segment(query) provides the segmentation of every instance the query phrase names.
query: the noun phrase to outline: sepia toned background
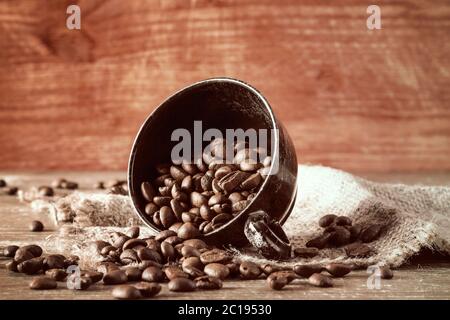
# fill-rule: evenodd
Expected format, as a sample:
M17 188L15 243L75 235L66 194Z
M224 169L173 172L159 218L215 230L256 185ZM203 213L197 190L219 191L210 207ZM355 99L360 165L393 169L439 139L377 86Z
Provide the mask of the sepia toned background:
M368 31L366 7L374 1L354 0L285 0L281 1L265 0L140 0L78 1L0 0L0 170L121 170L126 168L132 141L142 121L160 102L175 91L195 81L217 76L235 77L252 84L265 95L294 140L299 162L318 163L356 172L421 172L450 170L450 1L434 0L376 1L382 12L382 30ZM66 30L66 7L71 4L80 4L82 15L82 30Z

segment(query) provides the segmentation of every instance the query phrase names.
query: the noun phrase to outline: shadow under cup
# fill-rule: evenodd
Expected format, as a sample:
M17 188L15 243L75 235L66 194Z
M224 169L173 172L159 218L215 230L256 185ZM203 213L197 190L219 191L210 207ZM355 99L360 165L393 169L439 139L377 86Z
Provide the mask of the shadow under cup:
M214 245L229 245L241 246L249 244L244 234L244 226L249 213L259 210L265 211L274 219L282 224L288 217L292 209L296 195L297 161L294 147L291 140L283 126L276 120L268 103L265 99L257 90L238 80L223 78L217 78L199 82L183 89L167 99L146 119L136 137L130 156L128 172L129 191L134 207L144 223L156 231L162 230L153 223L152 217L147 216L144 209L147 202L142 195L140 185L145 181L153 181L157 176L155 166L162 163L171 163L172 148L180 141L171 141L172 133L177 129L183 128L189 131L192 139L202 139L203 133L210 128L220 129L225 139L225 129L267 129L269 146L267 150L272 150L272 158L278 158L278 166L272 165L270 174L266 177L257 194L246 209L242 211L233 219L221 227L209 233L204 235L204 240ZM199 137L194 134L194 121L201 121L202 132ZM275 146L270 146L270 133L275 135L271 138ZM208 141L203 143L203 147L207 145Z

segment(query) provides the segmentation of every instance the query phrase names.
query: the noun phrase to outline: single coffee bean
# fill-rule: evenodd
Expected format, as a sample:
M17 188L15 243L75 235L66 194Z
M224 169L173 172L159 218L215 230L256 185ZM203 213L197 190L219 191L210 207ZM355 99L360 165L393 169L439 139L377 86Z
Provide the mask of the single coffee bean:
M17 268L18 263L15 261L14 260L7 262L5 265L6 269L11 272L19 272Z
M8 245L10 246L6 246L3 250L3 256L6 257L14 257L14 256L16 252L19 248L19 246L13 245Z
M138 247L145 247L147 244L145 240L136 238L130 238L132 239L128 239L124 244L123 243L122 250L132 249Z
M104 274L108 273L112 271L119 270L119 267L115 264L111 262L102 262L98 264L96 270L101 273Z
M152 297L158 294L161 290L161 285L160 285L157 283L140 282L133 285L137 289L138 289L142 296L147 298Z
M171 197L167 196L155 196L153 199L153 203L160 207L166 206L170 206Z
M219 180L219 185L221 189L225 191L228 194L233 192L248 176L248 174L241 171L235 171L226 175Z
M150 260L144 260L135 265L136 266L142 271L143 271L149 267L152 266L152 267L156 267L160 269L162 268L162 265L160 263Z
M173 246L174 246L183 242L183 239L182 239L177 236L171 236L164 240L164 242L166 242L172 245Z
M205 274L202 270L201 270L192 266L187 266L183 268L183 271L187 274L192 278L195 278L206 275Z
M232 256L226 251L219 249L213 249L205 252L200 255L200 259L202 263L206 265L212 263L218 263L225 264L231 261L232 260Z
M324 269L334 277L343 277L352 271L352 268L349 266L344 264L336 263L330 263L325 266Z
M63 281L67 278L67 274L65 270L63 269L50 269L45 272L45 275L59 282Z
M244 198L241 193L237 192L234 192L228 196L228 199L231 201L232 205L233 205L238 202L244 200L245 200L245 196Z
M200 193L198 192L192 192L190 195L190 200L192 205L196 207L200 208L202 205L207 204L208 201L206 197Z
M271 278L267 278L267 282L270 288L274 290L280 290L284 288L288 283L287 278L283 277L275 277Z
M327 214L329 215L322 216L319 220L319 226L323 228L325 228L333 224L337 217L336 215L332 214Z
M211 222L213 226L220 224L224 224L233 219L233 216L227 213L221 213L214 217Z
M27 250L22 247L17 250L14 256L14 261L18 263L18 264L24 261L29 260L35 257L31 252L32 251Z
M372 248L367 245L357 242L355 242L345 247L345 251L348 257L356 258L357 257L366 257L370 256L375 252Z
M212 189L212 182L214 178L213 174L211 170L210 170L206 172L200 180L200 184L203 191L211 191Z
M223 280L223 279L227 278L230 272L227 266L223 264L219 263L210 263L205 266L203 272L210 276L217 277Z
M100 253L102 256L106 256L110 254L111 254L111 252L119 250L120 249L113 246L109 245L104 247L103 247L100 252Z
M161 187L159 187L158 190L160 195L163 196L171 196L171 187L165 186Z
M134 227L129 228L126 234L128 236L131 238L138 238L140 233L140 228L138 226L134 226Z
M330 238L328 242L330 244L333 246L337 247L348 244L350 242L351 234L347 229L343 227L337 226L334 232L330 233Z
M210 209L208 205L205 204L200 207L200 216L205 220L210 221L218 214L216 213Z
M121 270L114 270L105 274L103 278L103 283L106 285L114 285L126 283L128 279L126 274L125 271Z
M195 284L197 289L204 290L216 290L221 289L223 285L222 280L217 277L207 276L201 276L194 279Z
M176 278L189 278L189 275L180 268L176 266L169 266L164 269L165 276L166 274L167 279L172 280Z
M57 287L57 283L54 279L47 277L42 276L40 277L34 278L30 283L29 285L30 289L37 290L45 290L56 289Z
M177 220L181 220L182 214L184 210L184 209L181 204L179 200L173 199L170 202L170 206L177 219Z
M270 275L272 273L279 271L281 271L281 268L278 267L271 264L266 264L268 263L264 264L261 267L262 273L263 271L265 275Z
M392 279L394 275L392 270L387 266L384 266L380 267L380 275L382 279Z
M149 202L145 207L145 209L144 210L147 215L152 215L159 210L159 207L155 204L153 202Z
M139 290L133 286L129 285L119 285L121 286L116 286L112 291L112 296L117 299L128 300L138 299L142 298L142 296L140 290Z
M167 262L168 261L174 261L176 256L176 253L172 245L166 241L163 241L161 244L161 251Z
M168 230L170 230L176 232L177 232L180 227L181 227L183 223L181 222L177 222L173 224Z
M160 232L155 236L155 240L161 242L165 240L167 238L171 236L176 236L177 234L177 233L171 230L165 230Z
M191 192L193 188L193 181L192 176L188 175L190 176L186 176L182 181L180 187L183 192Z
M232 206L232 211L235 212L241 211L245 209L250 203L250 201L248 200L240 200L242 201L235 202Z
M110 246L111 246L109 242L104 241L100 240L98 240L93 242L92 242L91 246L93 246L97 252L98 253L102 253L103 248Z
M296 274L303 278L309 278L312 274L316 273L320 273L322 271L322 267L319 265L296 265L292 268L295 273Z
M241 275L243 279L247 279L249 280L256 279L260 276L261 272L261 270L257 264L249 261L245 261L240 264L240 268L239 268Z
M157 250L153 249L149 248L151 247L147 247L145 248L140 248L136 251L138 258L140 261L149 260L161 263L162 260L160 255ZM158 249L159 251L159 243L158 245Z
M43 250L40 246L33 244L29 245L27 245L20 247L16 253L22 250L25 250L30 252L34 257L38 257L42 255L43 251Z
M184 240L191 239L199 237L200 233L197 227L192 223L187 222L189 223L184 223L178 230L177 234L179 238L184 239Z
M182 249L181 248L181 253L183 257L190 257L194 256L196 257L200 257L200 253L197 249L193 247L188 245L184 245Z
M331 287L333 286L333 282L331 278L325 275L323 275L319 273L315 273L309 277L308 280L311 285L318 287Z
M188 257L184 259L182 263L182 267L183 269L187 267L194 267L203 271L204 265L198 257Z
M183 242L184 245L193 247L198 250L205 249L209 248L208 247L208 246L203 240L199 239L188 239Z
M225 195L221 194L214 194L208 201L208 206L212 206L216 204L221 204L229 201L229 200Z
M160 268L152 266L150 266L143 271L142 275L142 279L143 281L152 282L162 282L164 279L164 274Z
M132 263L136 263L140 261L136 251L132 249L127 249L123 251L120 254L120 260L122 264L127 265Z
M255 173L251 175L248 178L242 182L240 186L242 190L250 190L258 187L262 181L262 177L259 173Z
M52 269L61 269L65 268L65 257L61 255L55 254L51 255L48 255L43 261L43 267L45 270Z
M42 222L37 220L33 220L35 221L32 221L29 227L30 231L35 232L40 232L44 230L44 226Z
M170 291L179 292L188 292L193 291L197 288L195 282L191 280L186 278L181 278L179 277L172 280L168 283L168 288Z
M121 235L123 236L120 236L114 241L113 246L117 248L121 249L126 242L131 239L127 236L125 235Z
M188 174L180 167L173 165L170 168L170 174L176 181L181 182Z
M360 235L360 240L365 243L368 243L373 241L377 239L379 236L382 230L382 226L377 224L368 227L363 230Z
M172 224L176 222L176 218L177 219L172 210L169 206L164 206L160 208L160 216L161 222L165 228L169 228Z
M279 271L276 271L272 273L268 276L267 281L271 280L269 279L285 278L288 283L289 283L298 278L298 276L293 271L289 270L283 270Z
M91 283L96 283L103 279L104 274L102 272L94 271L90 270L92 271L82 271L80 274L81 277L90 279Z
M327 233L312 239L305 244L306 247L311 248L309 247L314 247L318 249L322 249L326 247L331 237L331 234Z
M296 248L293 250L294 254L295 257L302 258L311 258L316 256L319 254L319 250L316 248L312 247L310 248Z
M41 257L36 257L38 258L33 258L22 262L17 265L17 268L18 272L23 273L29 275L37 274L38 272L42 270L43 266L43 258Z
M348 217L344 216L340 216L336 218L334 222L337 226L351 226L352 224L352 220Z
M138 267L126 267L124 270L128 281L139 281L141 280L142 272Z

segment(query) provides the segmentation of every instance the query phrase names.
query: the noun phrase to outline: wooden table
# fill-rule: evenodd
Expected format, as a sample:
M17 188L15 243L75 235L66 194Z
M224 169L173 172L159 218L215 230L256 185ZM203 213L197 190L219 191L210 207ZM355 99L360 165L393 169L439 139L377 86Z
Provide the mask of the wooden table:
M166 284L157 299L237 299L241 300L250 299L327 299L450 299L450 263L448 258L428 255L423 255L413 259L409 265L397 270L393 280L382 280L380 289L367 289L368 274L363 270L354 272L343 279L335 279L335 287L327 289L312 288L299 280L295 282L281 291L273 291L267 288L265 281L260 280L250 281L226 281L223 289L218 291L201 291L186 294L168 292ZM94 285L88 291L76 292L65 289L64 283L59 283L58 290L40 291L28 290L28 284L31 277L7 272L4 267L6 260L0 260L0 299L111 299L111 288L101 285ZM5 196L0 196L0 243L7 241L27 241L31 243L46 237L54 232L49 221L42 220L50 230L40 233L32 233L27 230L28 223L35 217L27 205L19 202L15 197ZM26 188L33 185L41 185L48 184L56 177L64 177L79 181L82 189L89 189L95 181L116 178L123 178L125 174L116 172L100 173L22 173L0 172L0 177L4 177L9 184ZM450 184L450 173L420 175L415 174L365 175L375 180L429 184Z

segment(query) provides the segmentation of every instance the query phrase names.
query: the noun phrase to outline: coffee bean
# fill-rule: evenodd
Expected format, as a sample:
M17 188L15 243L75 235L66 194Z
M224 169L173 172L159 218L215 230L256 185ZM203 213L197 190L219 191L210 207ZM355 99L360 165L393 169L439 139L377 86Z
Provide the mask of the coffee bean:
M14 245L8 245L10 246L6 246L3 250L3 256L6 257L14 257L14 256L16 252L19 248L18 246Z
M219 185L221 189L225 191L226 194L232 193L247 177L249 175L241 171L235 171L226 175L219 180Z
M316 248L312 247L310 248L296 248L293 250L294 254L295 257L302 258L311 258L316 256L319 254L319 250Z
M117 248L121 249L126 242L131 239L127 236L125 235L121 235L123 236L120 236L114 241L113 246Z
M145 209L144 210L147 215L152 215L159 210L159 207L155 204L153 202L149 202L145 207Z
M352 224L352 220L348 217L344 216L340 216L336 218L334 222L337 226L351 226Z
M37 220L33 220L35 221L32 221L29 227L29 230L33 232L40 232L44 230L44 226L42 222Z
M70 190L74 190L78 188L78 183L70 181L63 181L61 184L61 188Z
M176 278L189 278L189 275L180 268L176 266L169 266L164 269L165 276L166 274L167 279L172 280Z
M143 271L142 275L142 279L143 281L152 282L162 282L164 279L164 275L161 269L153 266L150 266Z
M134 227L129 228L126 234L128 236L131 238L138 238L140 233L140 228L138 226L134 226Z
M190 195L190 200L193 206L200 208L203 205L207 204L208 201L206 197L200 193L198 192L192 192Z
M387 266L381 266L380 269L380 275L382 279L392 279L394 275L393 271Z
M19 272L17 268L18 263L15 261L14 260L7 262L5 265L6 269L11 272Z
M374 250L370 247L367 245L361 243L355 242L345 247L345 251L348 257L356 258L357 257L367 257L373 254Z
M218 263L226 264L232 260L232 256L226 251L219 249L213 249L205 252L200 255L200 259L203 264Z
M334 277L342 277L346 275L352 271L352 268L349 266L344 264L336 263L330 263L325 266L324 269L328 272Z
M329 215L322 216L319 221L319 226L323 228L325 228L333 224L337 217L336 215L332 214L327 214Z
M106 285L114 285L126 283L128 279L126 274L125 271L121 270L114 270L105 274L103 278L103 283Z
M43 266L45 270L50 269L61 269L65 268L65 257L61 255L55 254L51 255L48 255L43 261Z
M173 246L174 246L183 242L183 239L182 239L177 236L171 236L164 240L164 242L166 242L172 245Z
M205 249L209 248L208 247L208 246L203 240L199 239L188 239L183 242L184 245L193 247L198 250Z
M270 288L274 290L280 290L284 288L288 283L287 278L285 277L275 277L271 278L267 278L267 282Z
M96 283L103 279L104 274L102 272L94 271L90 270L92 271L82 271L80 274L81 277L90 279L91 283Z
M249 205L250 201L248 200L240 200L242 201L235 202L232 206L232 211L235 212L241 211L243 210Z
M0 188L6 187L7 185L6 181L4 179L0 179Z
M141 282L134 284L134 286L137 290L138 289L142 296L147 298L152 297L158 294L161 290L161 285L160 285L156 283Z
M128 281L139 281L141 280L142 272L138 267L128 267L124 269Z
M298 275L301 277L305 278L309 278L312 274L316 273L320 273L322 271L322 267L319 265L296 265L293 267L293 271Z
M104 247L103 247L100 252L100 253L102 256L106 256L110 254L111 252L119 250L119 249L113 246L109 245Z
M112 271L119 270L119 267L115 264L111 262L102 262L98 264L96 270L97 268L97 272L104 274L108 273Z
M176 253L172 245L166 241L163 241L161 244L161 251L167 262L168 261L174 261L176 256Z
M170 291L179 292L188 292L193 291L197 288L195 282L191 280L186 278L181 278L179 277L172 280L168 283L168 288Z
M142 296L140 290L139 290L133 286L129 285L119 285L121 286L116 286L112 291L112 296L117 299L128 300L138 299L142 298Z
M233 219L233 216L227 213L221 213L214 217L211 222L213 226L213 227L220 224L224 224Z
M170 206L171 197L167 196L155 196L153 199L153 203L160 207L166 206Z
M240 186L242 190L250 190L258 187L262 181L262 178L260 174L259 173L255 173L251 175L248 178L242 182Z
M220 204L225 203L229 201L227 197L225 195L221 194L214 194L208 201L208 206L212 206L216 204Z
M18 272L28 274L26 275L31 275L36 274L43 269L43 258L41 257L37 257L22 262L17 265L17 268Z
M155 236L155 240L161 242L165 240L167 238L171 236L176 236L177 234L177 233L171 230L165 230L160 232Z
M67 278L67 274L65 270L61 269L50 269L45 272L45 275L53 279L58 282L63 281Z
M210 276L217 277L223 280L223 279L227 278L230 272L227 266L223 264L219 263L210 263L205 266L203 272Z
M139 262L140 260L138 256L136 251L132 249L125 249L120 255L120 260L122 264L127 265L133 263Z
M141 271L143 271L149 267L152 266L152 267L156 267L160 269L162 268L162 265L159 263L155 261L149 260L143 260L137 264L133 264L133 266L137 266Z
M39 277L35 278L31 281L29 285L30 289L37 290L45 290L56 289L57 287L57 283L54 279L47 277L41 276L43 277Z
M309 277L308 280L311 285L318 287L331 287L333 286L333 282L331 278L325 275L323 275L319 273L315 273Z
M35 257L31 252L32 251L27 250L22 247L17 250L14 256L14 261L18 263L18 264L24 261L31 259Z
M143 261L146 260L154 261L160 263L162 262L161 256L156 249L152 249L149 247L145 247L147 248L139 248L136 252L139 260ZM158 251L159 249L159 244L158 246Z
M264 274L269 275L272 273L279 271L281 271L281 268L278 267L271 264L263 264L261 267L262 272L264 272Z
M182 267L183 269L187 267L194 267L203 271L204 265L198 257L188 257L184 259L182 263Z
M182 270L192 278L196 278L202 276L206 275L205 274L203 271L195 267L191 266L185 266Z
M141 239L135 238L130 238L132 239L128 239L124 244L123 243L122 250L132 249L141 246L141 247L145 247L147 245L146 241Z
M269 281L272 279L277 279L282 278L286 279L287 283L289 283L298 278L298 277L293 271L289 270L283 270L279 271L276 271L272 273L267 277L267 281Z
M222 280L217 277L207 276L202 276L195 278L194 283L195 281L196 288L202 290L216 290L221 289L223 285Z
M257 264L249 261L245 261L240 264L240 268L239 268L241 275L243 279L250 279L248 280L256 279L260 276L261 272L261 270Z
M209 171L208 171L204 174L200 180L200 184L203 191L211 191L212 189L212 182L214 178L213 173L210 169Z
M312 247L314 247L318 249L322 249L326 247L328 244L329 239L330 241L331 236L332 235L328 233L317 237L309 241L304 245L309 248Z
M191 246L186 245L185 244L181 250L181 253L183 257L192 257L192 256L196 257L200 257L200 252L195 248Z
M231 262L226 264L230 271L230 277L234 277L235 276L240 275L240 264L234 262ZM262 273L262 270L261 271Z
M99 240L92 242L92 246L94 247L97 252L98 253L102 253L103 248L111 246L109 242L104 241L100 240Z
M337 226L334 232L330 233L330 238L328 242L330 244L337 247L348 244L350 242L351 234L347 229L343 227Z
M29 245L27 245L20 247L16 253L19 251L24 250L29 251L34 257L38 257L42 255L43 251L43 250L40 246L33 244Z
M186 239L190 239L197 238L200 234L200 233L197 227L192 223L191 223L187 222L189 223L184 223L178 230L177 234L179 238L186 240Z
M188 174L181 168L177 166L173 165L170 168L170 174L176 181L181 182Z
M377 239L379 236L382 230L382 226L377 224L376 225L372 225L364 229L361 233L359 238L360 238L362 242L367 243L371 242Z

